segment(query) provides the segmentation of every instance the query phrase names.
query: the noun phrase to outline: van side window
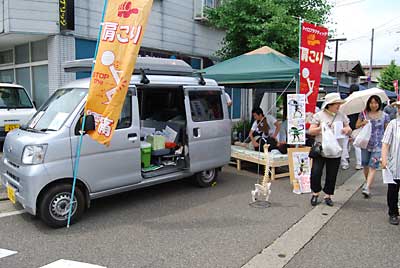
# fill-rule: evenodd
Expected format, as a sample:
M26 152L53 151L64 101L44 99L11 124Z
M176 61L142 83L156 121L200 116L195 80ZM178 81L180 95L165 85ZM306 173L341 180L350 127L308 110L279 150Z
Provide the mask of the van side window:
M118 121L116 129L119 129L128 128L131 126L132 122L132 95L129 91L126 97L124 104L121 111L120 117Z
M197 92L193 91L189 93L192 120L195 122L207 121L222 120L223 118L223 112L221 100L221 91L199 91Z

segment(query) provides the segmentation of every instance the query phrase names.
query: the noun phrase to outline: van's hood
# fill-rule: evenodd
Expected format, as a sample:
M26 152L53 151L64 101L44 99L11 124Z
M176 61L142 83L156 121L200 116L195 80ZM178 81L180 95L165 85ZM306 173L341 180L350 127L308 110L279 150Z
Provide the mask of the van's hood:
M3 153L5 158L16 164L21 164L22 160L22 154L23 150L26 145L30 145L41 144L46 143L47 135L46 133L40 133L30 132L19 129L15 129L7 134L4 144L3 149Z
M36 113L36 109L32 108L24 109L5 109L1 108L0 111L0 127L4 127L5 124L16 124L21 125L26 124L31 117Z

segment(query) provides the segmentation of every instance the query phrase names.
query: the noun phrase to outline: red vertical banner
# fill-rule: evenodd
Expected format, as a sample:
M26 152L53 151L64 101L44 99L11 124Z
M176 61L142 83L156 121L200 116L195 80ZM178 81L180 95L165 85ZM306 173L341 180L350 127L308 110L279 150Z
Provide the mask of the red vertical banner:
M399 96L398 81L399 80L394 80L393 82L394 88L397 98L398 101L400 99Z
M306 98L306 112L314 113L315 111L319 88L320 83L326 43L328 36L328 29L305 22L303 22L302 26L300 52L300 94L305 94Z

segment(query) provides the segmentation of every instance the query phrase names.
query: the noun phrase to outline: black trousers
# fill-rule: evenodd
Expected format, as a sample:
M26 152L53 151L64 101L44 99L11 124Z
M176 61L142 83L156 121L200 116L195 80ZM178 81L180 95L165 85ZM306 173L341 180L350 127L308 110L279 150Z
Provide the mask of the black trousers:
M399 180L395 180L396 184L388 184L387 197L387 202L389 209L389 213L388 211L389 216L399 216L398 201L398 194L400 186L400 182Z
M311 188L314 193L318 193L322 190L321 183L321 179L324 166L326 165L326 175L325 184L323 190L327 195L333 195L334 193L337 175L339 169L340 163L340 158L327 158L320 156L313 160L311 174Z

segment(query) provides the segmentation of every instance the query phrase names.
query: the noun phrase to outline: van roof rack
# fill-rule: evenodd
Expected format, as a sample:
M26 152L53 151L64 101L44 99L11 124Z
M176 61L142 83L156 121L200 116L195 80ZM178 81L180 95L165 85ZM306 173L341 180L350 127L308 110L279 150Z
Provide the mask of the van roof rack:
M192 76L194 72L191 66L182 60L161 58L147 57L138 57L136 63L133 74L142 74L140 70L145 70L146 75L161 75ZM64 70L67 72L91 72L93 64L93 58L89 58L87 59L83 59L65 62L63 65Z

